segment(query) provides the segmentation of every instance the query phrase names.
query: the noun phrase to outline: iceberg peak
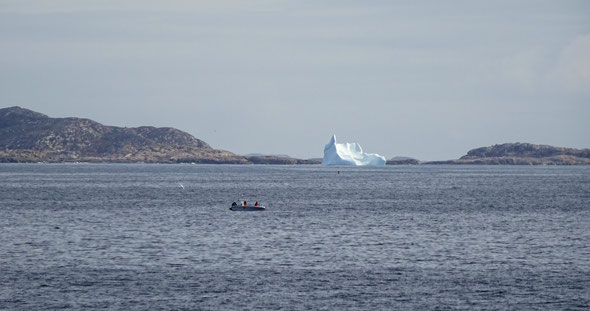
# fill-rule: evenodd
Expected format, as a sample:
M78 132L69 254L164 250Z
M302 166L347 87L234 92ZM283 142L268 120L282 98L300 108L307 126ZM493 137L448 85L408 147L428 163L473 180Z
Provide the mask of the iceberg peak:
M354 166L384 166L386 163L386 158L380 155L364 153L361 146L357 143L337 143L336 137L334 134L329 142L324 149L324 157L322 163L325 166L331 165Z

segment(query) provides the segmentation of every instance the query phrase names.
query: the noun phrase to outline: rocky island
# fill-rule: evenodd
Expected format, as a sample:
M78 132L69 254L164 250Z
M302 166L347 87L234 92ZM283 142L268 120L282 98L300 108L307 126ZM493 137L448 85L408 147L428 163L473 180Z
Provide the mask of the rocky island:
M397 156L393 158L392 158L389 160L387 160L386 165L416 165L420 164L420 161L416 159L409 157L401 156Z
M322 159L313 158L311 159L301 159L295 158L288 156L266 155L260 155L247 155L245 156L251 164L268 164L285 165L308 164L321 164Z
M51 118L43 114L19 107L0 108L0 162L112 162L129 163L134 162L157 163L221 163L244 164L251 163L247 158L227 151L214 149L204 142L183 131L169 127L159 128L148 126L129 128L106 126L92 120L80 118Z
M579 149L559 147L555 147L547 145L541 145L526 143L506 143L491 146L478 148L470 150L467 154L456 160L423 162L426 164L472 164L495 165L590 165L590 149Z

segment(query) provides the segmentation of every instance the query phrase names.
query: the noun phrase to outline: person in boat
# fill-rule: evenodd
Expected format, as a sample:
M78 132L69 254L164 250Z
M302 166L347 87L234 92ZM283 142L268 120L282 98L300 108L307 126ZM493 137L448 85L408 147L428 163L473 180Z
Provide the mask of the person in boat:
M243 201L243 206L247 206L247 202L245 201Z
M257 202L255 202L255 206L259 206L259 203Z
M237 204L238 203L234 202L233 201L232 206L237 206Z

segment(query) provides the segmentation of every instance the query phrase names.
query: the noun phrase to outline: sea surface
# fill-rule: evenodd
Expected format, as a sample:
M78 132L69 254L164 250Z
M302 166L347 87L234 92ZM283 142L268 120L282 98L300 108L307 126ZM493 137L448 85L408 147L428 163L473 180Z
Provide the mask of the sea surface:
M383 168L326 168L321 166L101 164L0 164L0 310L102 309L127 310L430 310L434 309L493 310L590 310L590 166L565 167L491 166L390 166ZM230 212L230 204L237 200L258 201L268 208L262 212Z

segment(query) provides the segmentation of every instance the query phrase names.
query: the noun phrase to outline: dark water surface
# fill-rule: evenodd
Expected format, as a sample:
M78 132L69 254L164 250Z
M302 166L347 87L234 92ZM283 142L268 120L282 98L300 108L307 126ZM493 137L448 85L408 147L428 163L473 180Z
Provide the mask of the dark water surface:
M0 309L15 310L57 309L188 309L243 310L252 309L373 310L396 309L540 309L590 309L590 167L450 166L413 166L377 168L338 168L307 166L143 165L89 164L1 164L0 169ZM241 199L262 202L269 210L262 212L229 212L229 203Z

